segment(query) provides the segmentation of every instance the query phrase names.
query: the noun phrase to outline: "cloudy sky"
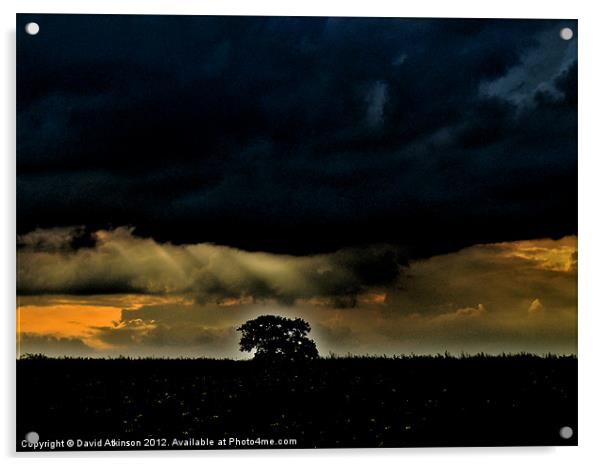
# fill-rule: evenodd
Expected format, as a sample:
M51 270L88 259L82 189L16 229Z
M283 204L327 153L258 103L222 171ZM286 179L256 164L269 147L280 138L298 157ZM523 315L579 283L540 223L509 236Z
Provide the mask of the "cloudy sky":
M34 20L40 23L40 34L28 37L19 26L17 50L17 294L18 351L76 355L138 355L238 357L236 326L261 313L298 316L309 321L320 352L367 354L522 351L576 353L577 301L577 21L537 20L475 20L19 15L18 25ZM564 26L576 33L568 42L558 35Z

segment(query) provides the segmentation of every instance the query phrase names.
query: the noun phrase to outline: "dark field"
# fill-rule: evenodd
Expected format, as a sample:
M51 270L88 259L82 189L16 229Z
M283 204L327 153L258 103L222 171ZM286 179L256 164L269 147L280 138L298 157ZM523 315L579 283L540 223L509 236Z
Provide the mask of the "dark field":
M577 359L573 357L541 357L518 355L511 356L368 358L341 358L319 359L301 367L269 368L250 361L210 360L112 359L20 359L17 363L17 450L26 450L20 443L28 431L38 432L41 440L152 439L147 448L195 448L172 444L174 439L213 439L215 445L196 448L242 448L271 447L265 444L245 445L228 444L230 438L247 439L296 439L296 444L270 446L289 448L547 445L577 445ZM576 434L569 440L561 439L558 429L570 425ZM218 445L218 440L226 438L226 445ZM102 446L93 449L112 449Z

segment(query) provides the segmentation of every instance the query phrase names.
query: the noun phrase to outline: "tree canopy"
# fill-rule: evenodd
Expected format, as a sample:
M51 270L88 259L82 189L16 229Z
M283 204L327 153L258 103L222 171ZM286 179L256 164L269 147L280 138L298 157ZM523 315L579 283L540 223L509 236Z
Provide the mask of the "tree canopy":
M254 356L256 360L297 362L318 358L318 352L314 341L306 337L311 329L309 323L299 318L293 319L272 315L264 315L248 321L237 329L242 335L240 342L240 350L246 352L256 351Z

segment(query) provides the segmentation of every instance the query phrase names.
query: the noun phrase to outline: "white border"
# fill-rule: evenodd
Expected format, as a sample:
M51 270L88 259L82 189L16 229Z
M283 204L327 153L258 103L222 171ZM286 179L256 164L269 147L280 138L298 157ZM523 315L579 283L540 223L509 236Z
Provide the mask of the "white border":
M602 152L600 137L601 82L602 32L601 8L595 2L567 1L528 2L524 0L507 0L500 2L465 0L424 0L417 2L330 0L279 1L275 0L225 0L212 2L187 0L100 0L0 1L3 45L0 77L1 81L0 143L3 147L0 189L2 193L0 240L0 290L4 311L4 327L0 376L4 418L0 424L0 442L3 454L11 463L16 460L14 452L14 433L15 269L15 12L54 13L192 14L359 16L552 18L579 18L579 357L579 448L484 448L369 450L232 451L95 453L19 454L26 464L40 457L55 464L82 463L103 464L107 461L117 464L162 463L173 457L180 461L197 463L217 460L250 466L281 463L284 459L291 466L314 462L321 464L342 461L350 465L358 465L375 460L384 463L471 465L495 465L544 463L548 466L575 464L599 464L602 457L599 446L602 390L600 371L602 320L602 300L598 292L602 277L597 266L602 262L601 246L602 236L600 216Z

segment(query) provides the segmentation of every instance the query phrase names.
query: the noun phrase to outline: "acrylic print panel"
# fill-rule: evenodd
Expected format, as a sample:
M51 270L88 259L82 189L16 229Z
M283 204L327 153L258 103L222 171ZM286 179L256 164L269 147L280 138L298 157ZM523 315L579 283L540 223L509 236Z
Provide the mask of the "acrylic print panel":
M540 20L59 15L23 14L17 16L17 297L17 450L56 450L577 445L577 21Z

